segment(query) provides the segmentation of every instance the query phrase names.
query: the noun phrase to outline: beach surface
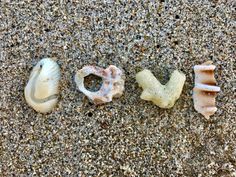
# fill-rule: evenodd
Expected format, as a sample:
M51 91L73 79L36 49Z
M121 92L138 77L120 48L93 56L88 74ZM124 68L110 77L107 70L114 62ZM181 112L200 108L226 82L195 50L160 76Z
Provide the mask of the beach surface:
M25 1L0 1L0 176L112 176L116 177L175 176L203 177L214 176L236 177L236 61L236 0L182 0L136 1L56 1ZM86 65L95 65L105 68L112 64L123 69L126 76L124 95L104 105L96 106L89 102L85 95L76 88L74 77L75 72ZM47 114L36 113L26 102L24 96L24 88L28 81L30 73L34 65L41 59L46 57L52 58L59 64L61 71L60 97L58 104L52 112ZM135 80L135 74L144 69L149 69L164 84L168 82L170 74L176 69L185 73L186 81L181 96L172 109L162 109L151 103L140 99L141 89ZM193 66L209 60L216 66L215 74L217 85L221 87L216 99L217 112L207 120L200 114L193 109L192 90L194 86L194 79Z

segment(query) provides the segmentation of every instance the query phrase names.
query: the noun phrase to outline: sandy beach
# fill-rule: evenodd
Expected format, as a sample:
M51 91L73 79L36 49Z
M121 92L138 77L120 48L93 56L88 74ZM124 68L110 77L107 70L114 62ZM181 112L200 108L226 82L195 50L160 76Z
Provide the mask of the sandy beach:
M92 176L137 177L161 176L216 177L236 177L236 172L236 60L236 0L177 0L137 1L86 1L22 1L18 2L5 0L0 2L0 176L74 176L85 177ZM109 103L97 106L91 103L83 93L79 92L74 81L74 73L86 65L94 65L105 68L112 64L123 69L126 76L124 94ZM38 61L46 57L52 58L59 64L61 71L60 97L58 104L51 113L43 114L35 112L26 102L24 96L24 89L28 81L31 70ZM135 80L135 74L145 68L151 70L154 75L164 84L168 82L170 74L176 69L184 72L187 78L180 98L172 109L162 109L150 102L140 99L141 89ZM192 90L194 86L194 79L193 66L209 60L216 66L215 74L217 85L221 87L216 99L217 112L207 120L193 108Z

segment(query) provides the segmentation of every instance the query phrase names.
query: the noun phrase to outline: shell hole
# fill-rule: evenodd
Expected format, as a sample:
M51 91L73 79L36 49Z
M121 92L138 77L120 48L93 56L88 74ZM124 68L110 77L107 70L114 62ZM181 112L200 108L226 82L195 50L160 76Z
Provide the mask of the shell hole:
M87 90L94 92L98 91L101 87L102 85L102 78L93 74L91 74L87 76L84 78L84 85Z
M88 117L92 117L93 115L93 113L92 112L88 112L88 115L87 113Z

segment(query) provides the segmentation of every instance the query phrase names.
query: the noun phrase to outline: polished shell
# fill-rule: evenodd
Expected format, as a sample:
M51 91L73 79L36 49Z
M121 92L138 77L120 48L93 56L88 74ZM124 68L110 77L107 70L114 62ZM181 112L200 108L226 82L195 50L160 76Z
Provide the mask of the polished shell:
M45 58L45 59L40 60L33 69L30 76L29 80L25 88L25 98L28 104L32 107L38 112L45 113L49 112L54 108L57 103L58 99L59 88L60 70L58 65L56 62L49 58Z

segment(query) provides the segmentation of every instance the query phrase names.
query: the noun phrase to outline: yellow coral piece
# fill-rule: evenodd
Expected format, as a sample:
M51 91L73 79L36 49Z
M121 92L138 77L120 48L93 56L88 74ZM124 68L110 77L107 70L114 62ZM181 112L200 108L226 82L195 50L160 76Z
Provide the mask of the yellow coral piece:
M176 70L171 75L170 79L166 85L162 85L156 78L149 70L146 69L136 74L136 79L139 84L143 89L143 91L141 95L141 99L149 101L151 101L158 106L162 108L169 108L173 107L177 99L179 98L183 88L186 77L183 73Z

